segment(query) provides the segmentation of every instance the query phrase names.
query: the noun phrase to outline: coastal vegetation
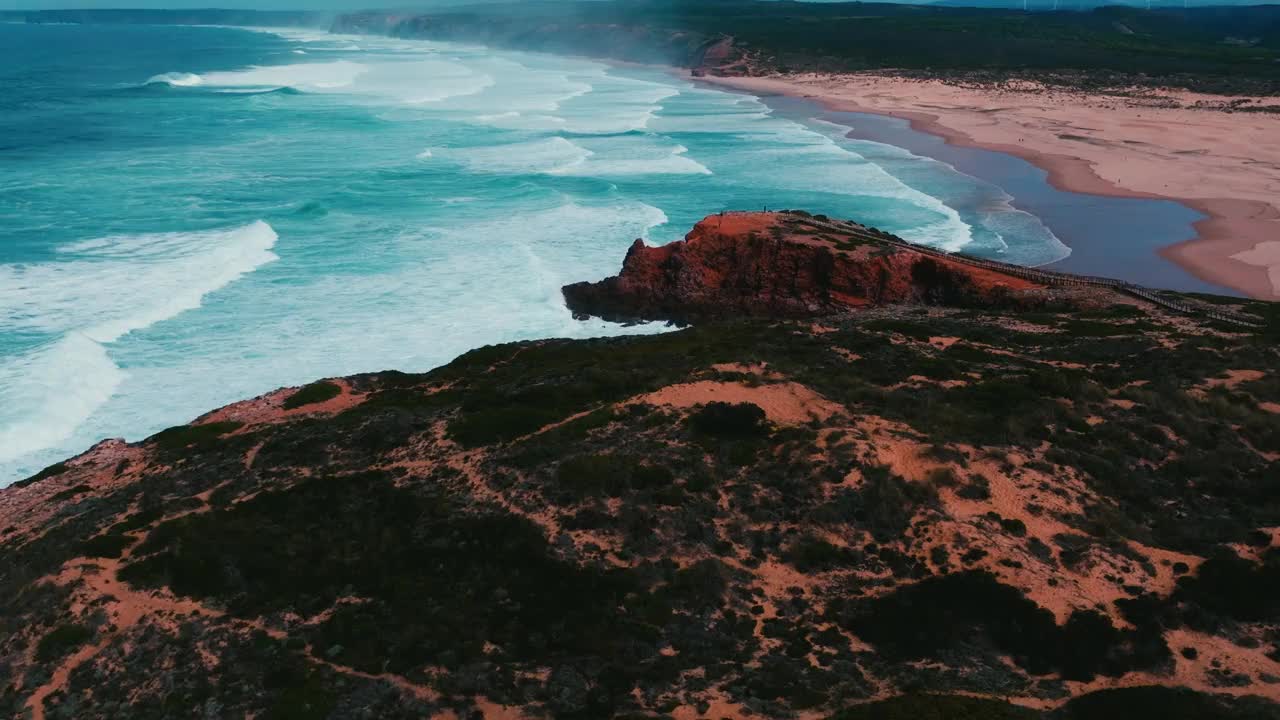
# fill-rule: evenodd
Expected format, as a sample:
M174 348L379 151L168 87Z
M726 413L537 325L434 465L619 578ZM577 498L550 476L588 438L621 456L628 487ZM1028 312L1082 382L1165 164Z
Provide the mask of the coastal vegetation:
M338 396L341 392L341 388L332 382L324 381L316 381L300 388L283 403L284 409L293 409L330 400Z
M1 648L11 658L30 642L54 662L90 638L93 616L68 616L64 602L89 590L37 580L65 564L119 561L116 603L134 593L195 603L209 613L152 616L107 638L99 657L74 667L50 717L94 717L127 701L139 719L194 712L211 702L272 717L318 718L361 707L383 717L410 717L447 707L469 712L476 697L560 718L659 716L716 694L766 717L815 708L833 718L954 717L1188 717L1275 717L1267 702L1214 697L1212 683L1243 683L1265 696L1270 678L1243 670L1215 644L1200 647L1228 670L1207 676L1199 693L1159 687L1070 696L1065 682L1124 677L1162 685L1188 652L1180 637L1235 637L1240 653L1275 654L1277 559L1258 529L1280 526L1280 498L1275 491L1275 349L1264 328L1221 332L1130 304L1122 308L1035 311L894 307L813 321L754 320L712 323L657 336L512 344L482 348L427 374L382 373L346 379L359 400L349 409L248 424L228 421L172 429L137 447L159 453L124 485L91 456L26 487L52 495L82 484L110 489L66 497L83 510L41 533L33 527L8 535L1 569L9 579L0 609L10 633ZM31 667L17 672L0 698L13 710L41 674ZM134 682L159 654L171 658L160 695ZM1045 606L1046 577L1080 602L1062 615ZM814 392L804 418L779 413L777 397L805 397ZM725 399L680 404L689 387L720 387ZM1061 703L1051 714L1005 703L1007 696ZM884 682L911 694L862 706ZM1173 570L1168 554L1185 559L1170 589L1158 589ZM1259 560L1242 558L1233 547L1258 547ZM1073 334L1081 322L1115 331ZM201 664L206 652L221 658L216 672ZM1234 301L1240 311L1262 312L1260 304Z
M523 48L599 55L630 60L666 62L734 74L767 72L843 72L890 69L925 75L989 82L1023 77L1083 88L1134 85L1174 86L1225 94L1275 95L1280 89L1280 13L1275 6L1159 9L1151 11L1125 7L1104 7L1085 12L1027 12L1018 10L866 3L781 3L746 0L716 0L712 2L561 2L448 9L387 24L382 18L359 15L338 17L334 27L350 31L369 27L399 35L483 40ZM727 36L739 53L707 60L706 51ZM601 31L595 39L564 35L565 21Z
M100 659L76 667L57 695L60 709L123 701L132 689L112 657L147 663L155 652L189 655L178 667L201 668L202 651L235 663L235 673L170 672L168 693L140 703L137 717L162 716L210 700L287 717L318 717L376 694L389 716L421 712L423 700L350 673L388 674L432 694L431 705L468 708L471 698L535 707L556 717L598 717L632 712L636 691L656 708L697 701L710 687L765 715L822 707L834 713L871 695L872 680L925 694L880 709L926 706L961 713L953 692L1057 700L1066 682L1138 675L1154 683L1199 650L1169 641L1173 631L1230 637L1242 650L1274 655L1276 557L1265 529L1280 525L1276 471L1274 306L1214 298L1214 306L1258 319L1258 325L1224 327L1129 302L1016 304L995 307L897 306L790 322L763 318L711 323L660 336L512 344L481 348L423 376L391 372L347 379L356 402L336 414L314 402L337 396L328 380L257 401L289 412L270 422L220 419L169 429L135 447L142 456L79 459L42 473L18 489L42 492L61 518L45 528L10 526L2 571L14 581L2 607L14 654L33 643L57 656L88 636L66 628L65 602L87 589L42 581L67 565L115 573L111 587L195 603L218 614L157 618L119 632ZM1046 583L1099 583L1100 597L1075 588L1072 608L1057 615L1044 605ZM1232 670L1238 659L1222 655L1205 683L1267 685L1271 679ZM42 676L30 669L1 696L13 704ZM1088 701L1096 714L1132 703L1123 692ZM783 397L811 397L799 418L776 410ZM678 403L692 387L716 388L721 396ZM779 567L798 574L781 587L767 580ZM87 608L121 602L113 595L79 602ZM945 668L924 676L910 669L922 661ZM240 633L236 621L277 634ZM859 651L842 632L875 649Z

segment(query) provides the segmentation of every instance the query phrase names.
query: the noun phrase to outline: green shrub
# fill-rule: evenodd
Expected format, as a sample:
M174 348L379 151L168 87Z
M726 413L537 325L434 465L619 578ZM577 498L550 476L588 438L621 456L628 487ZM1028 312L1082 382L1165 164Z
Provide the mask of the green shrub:
M67 500L81 494L88 492L92 490L91 486L84 484L79 484L55 494L50 500L57 501Z
M325 622L307 630L307 639L318 654L341 644L343 664L365 671L405 673L428 664L460 665L485 659L486 642L503 647L504 663L558 656L615 656L649 635L618 610L623 596L637 588L638 577L627 571L586 567L556 557L539 527L525 519L507 514L486 515L462 510L445 495L419 494L394 486L387 476L371 474L310 480L283 491L266 492L228 508L179 518L157 526L121 573L122 581L146 588L167 586L175 595L217 599L233 616L252 617L289 608L310 615L331 607L338 598L354 593L373 600L359 605L342 605Z
M836 546L820 538L810 534L805 534L789 545L784 551L783 558L801 572L820 572L853 565L861 557L858 552Z
M878 541L884 542L898 538L908 528L913 517L920 508L937 506L937 491L933 486L921 483L913 483L891 473L888 468L877 466L862 468L866 480L857 494L859 502L852 521L865 526Z
M87 557L118 558L122 555L123 551L137 540L133 537L118 533L107 533L109 534L95 536L80 544L80 553Z
M1245 560L1229 550L1221 550L1202 564L1195 575L1180 577L1174 597L1185 602L1197 604L1210 612L1243 621L1272 621L1280 616L1280 548L1266 551L1261 565Z
M36 474L26 479L17 481L12 484L13 487L25 487L45 479L59 475L69 470L70 466L60 462L45 468Z
M855 706L836 714L831 720L1035 720L1043 716L1039 712L997 700L962 696L919 694L911 694Z
M897 333L909 338L920 340L927 340L931 337L938 335L937 330L929 325L916 322L894 319L878 319L863 323L862 327L873 331L882 332Z
M748 402L732 404L718 401L709 403L691 415L689 421L691 428L695 433L708 436L732 438L743 438L758 437L768 434L768 425L765 413L759 406Z
M1002 518L999 522L1003 530L1008 533L1017 537L1025 537L1027 530L1025 523L1019 519L1011 518Z
M1157 627L1120 631L1105 616L1093 611L1075 611L1061 627L1057 625L1053 614L1026 597L1020 589L1002 583L988 572L971 571L932 577L871 599L852 603L852 611L843 615L845 624L859 637L873 644L882 656L895 661L945 657L954 662L955 655L989 644L1010 655L1015 662L1033 674L1058 673L1067 680L1091 680L1097 673L1115 677L1131 670L1155 667L1170 661L1171 655Z
M267 720L324 720L330 717L337 704L337 698L319 677L311 677L299 684L284 688L276 698L266 715Z
M201 447L208 447L215 443L221 436L243 427L243 423L236 421L225 421L195 425L186 425L171 427L152 436L147 440L166 450L178 450L194 446Z
M926 480L930 484L936 487L954 487L960 483L953 468L949 466L934 467L928 471Z
M1197 692L1188 688L1178 687L1142 686L1102 690L1073 699L1051 716L1056 720L1273 720L1277 715L1275 705L1260 698L1245 697L1236 699Z
M535 406L513 405L513 406L493 408L462 415L449 423L448 432L452 439L468 449L501 442L506 442L531 433L558 420L561 416L553 410Z
M609 454L591 454L571 457L561 462L557 470L556 478L560 487L567 490L576 496L604 494L616 496L626 487L636 464L635 457Z
M283 403L282 407L287 410L294 409L308 405L324 402L340 395L341 389L338 385L327 381L317 381L304 386L288 397Z
M87 626L74 623L65 623L56 627L42 637L37 646L35 656L36 660L45 663L55 662L81 646L93 636L93 630Z

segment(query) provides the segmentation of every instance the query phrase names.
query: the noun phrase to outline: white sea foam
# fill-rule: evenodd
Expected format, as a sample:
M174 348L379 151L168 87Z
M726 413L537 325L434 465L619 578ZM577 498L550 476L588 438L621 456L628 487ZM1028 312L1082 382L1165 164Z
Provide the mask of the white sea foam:
M608 75L602 75L593 80L591 92L561 103L557 115L565 119L564 130L575 133L605 135L644 131L662 109L662 101L679 95L681 90L673 85Z
M172 86L187 87L200 85L203 81L202 77L193 73L173 72L169 72L153 76L147 80L146 84L168 84Z
M1072 252L1037 216L1017 208L1012 203L1014 198L1002 193L1003 197L995 207L985 209L981 214L983 226L994 234L997 242L1002 246L1000 252L1006 255L1003 259L1009 262L1033 266L1044 265L1064 259ZM1027 243L1026 238L1038 238L1040 243ZM1008 238L1017 238L1022 241L1010 244Z
M286 86L301 90L329 90L349 87L362 75L370 71L366 65L346 60L322 63L304 63L274 66L256 66L242 70L204 73L200 77L203 84L218 87L275 87Z
M1000 188L961 171L949 163L918 155L904 148L866 140L855 140L852 145L860 151L868 153L874 163L892 162L903 173L902 161L909 161L915 168L906 175L917 175L927 165L930 182L937 188L939 178L962 178L963 205L972 205L977 195L985 194L990 197L976 210L978 227L968 226L969 243L944 248L953 250L968 246L970 251L1001 253L1004 261L1026 265L1041 265L1055 262L1069 256L1071 251L1037 216L1015 207L1013 197ZM853 130L851 126L824 120L813 120L813 124L839 144ZM941 205L950 208L943 200L931 194L925 194ZM909 182L895 175L895 179L910 187ZM1006 238L1019 238L1012 246ZM952 227L944 227L943 232L952 231ZM936 208L931 202L924 205Z
M598 321L586 323L574 320L564 305L561 287L568 282L585 277L599 277L616 268L617 258L636 236L648 239L652 230L669 222L663 210L645 203L628 200L603 205L579 203L566 197L558 205L509 217L438 229L437 245L465 253L471 263L493 264L484 275L504 278L504 291L498 295L485 285L472 285L473 281L458 276L444 282L460 284L456 288L440 287L435 289L456 299L466 310L470 326L505 333L503 339L513 339L523 332L510 321L521 316L536 324L539 334L582 337L601 334L611 329L608 324ZM471 250L477 237L489 238L494 247L479 255Z
M559 135L532 141L466 148L433 148L418 154L419 158L438 157L458 162L471 172L490 174L533 174L590 177L618 177L648 175L712 175L708 168L686 155L688 148L643 137L612 137L605 139L581 138L570 140Z
M711 175L712 171L702 164L687 156L688 148L682 145L673 145L645 137L613 137L606 140L580 139L578 143L592 153L585 162L553 171L553 174L599 177L619 177L649 175Z
M161 82L183 86L203 85L208 87L256 90L285 87L311 93L347 93L409 104L435 103L447 99L478 93L496 83L493 77L452 60L424 59L398 60L386 63L362 58L361 63L345 59L326 62L300 63L272 66L254 66L240 70L211 72L200 75L176 72L154 76L148 82Z
M282 87L264 87L262 88L226 88L218 90L218 93L244 95L263 94L277 91L283 89Z
M563 173L582 165L593 153L569 140L557 136L533 141L467 148L438 148L434 150L436 156L455 161L474 172L501 174L540 174Z
M260 221L230 230L106 237L67 245L58 249L62 259L52 262L0 265L0 332L42 333L57 338L28 352L5 359L0 366L0 464L66 441L93 412L109 399L127 375L111 359L105 346L128 334L197 307L207 295L272 260L276 234L268 224Z
M0 362L0 402L4 403L0 415L0 463L10 462L23 456L55 445L68 439L79 425L112 396L126 375L112 362L104 346L79 333L72 333L51 344Z
M932 196L910 187L879 166L828 137L797 124L784 121L786 125L770 144L743 160L751 165L743 173L765 185L800 191L811 191L860 196L892 203L899 208L895 213L903 226L898 233L910 241L949 251L958 250L973 241L972 229L954 209ZM803 172L784 172L789 168L803 168Z
M513 130L552 131L563 128L566 123L565 119L557 116L544 114L526 114L515 111L479 115L474 118L477 122L497 128Z

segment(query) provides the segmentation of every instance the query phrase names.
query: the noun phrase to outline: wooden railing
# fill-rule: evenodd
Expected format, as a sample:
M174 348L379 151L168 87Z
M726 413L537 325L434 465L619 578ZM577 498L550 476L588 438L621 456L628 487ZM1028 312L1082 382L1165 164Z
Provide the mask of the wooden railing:
M1105 287L1134 296L1163 307L1187 314L1207 317L1227 323L1252 327L1261 327L1260 323L1237 314L1166 297L1153 290L1131 283L1111 278L1075 274L1031 268L975 257L956 252L948 252L912 243L885 232L871 229L856 223L831 219L825 220L799 214L789 214L793 221L869 242L899 247L943 259L1026 279L1051 286L1084 286Z

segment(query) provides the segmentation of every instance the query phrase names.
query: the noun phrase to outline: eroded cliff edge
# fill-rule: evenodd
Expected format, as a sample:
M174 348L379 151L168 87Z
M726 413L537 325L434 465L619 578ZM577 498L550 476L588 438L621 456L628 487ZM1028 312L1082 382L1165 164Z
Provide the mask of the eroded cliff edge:
M814 317L867 307L906 304L964 307L1030 308L1051 303L1089 303L1087 291L1055 291L1033 280L972 265L920 248L875 229L800 212L732 212L709 216L697 224L684 240L653 248L638 239L627 252L620 274L601 281L575 283L562 289L568 306L578 316L594 315L613 320L710 320L737 317Z
M868 304L830 283L757 281L769 300L753 306L736 282L706 282L712 256L737 258L714 278L750 278L760 263L691 241L681 252L700 273L683 298L713 287L744 309L814 316L733 318L656 336L528 342L479 349L425 375L390 372L331 379L233 404L139 442L107 441L0 494L0 715L39 718L182 717L344 718L859 718L922 716L1004 718L1274 718L1280 691L1280 444L1276 307L1220 298L1268 321L1261 329L1227 326L1112 294L1085 305L1047 304L1017 276L962 276L959 308L913 287L910 257L869 258L905 270L900 281L878 282L912 304ZM675 249L634 266L661 269Z

